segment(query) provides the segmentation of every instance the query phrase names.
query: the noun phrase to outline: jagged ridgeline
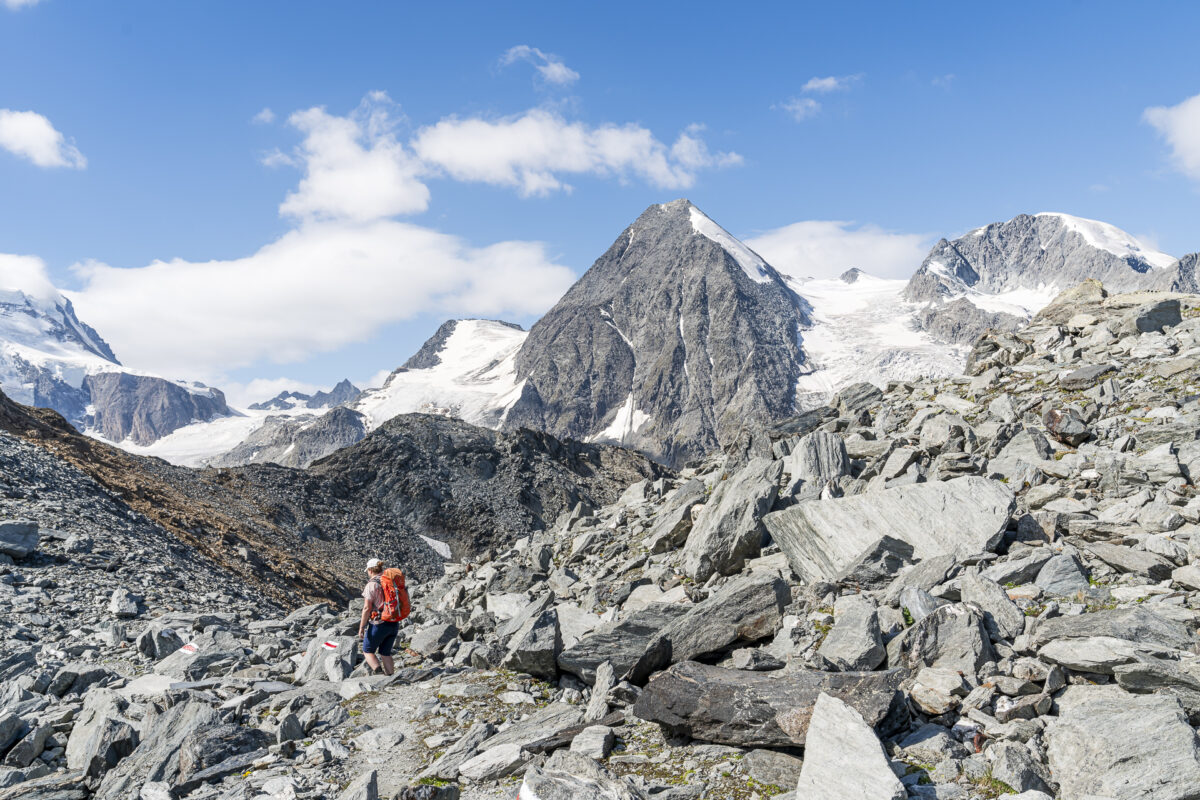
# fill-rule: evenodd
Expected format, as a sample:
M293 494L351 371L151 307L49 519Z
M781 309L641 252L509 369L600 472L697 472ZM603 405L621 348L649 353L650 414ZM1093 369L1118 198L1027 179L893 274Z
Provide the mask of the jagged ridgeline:
M1112 294L1089 280L1059 296L1019 329L990 331L972 344L960 376L846 386L825 404L759 431L679 472L623 448L558 440L546 433L494 431L437 415L401 415L306 470L263 465L197 471L131 455L78 433L54 412L0 402L0 799L274 798L601 798L610 799L757 798L1191 798L1200 782L1200 495L1200 296L1152 290ZM383 552L409 570L414 613L402 623L395 675L368 675L358 656L356 591L364 558ZM416 530L438 531L463 563L446 562ZM410 371L436 369L453 350L456 324L433 355Z
M354 444L399 414L432 413L495 430L535 429L562 439L623 445L675 469L747 441L766 427L787 423L795 414L824 406L832 395L854 383L948 377L961 371L972 342L987 330L1017 330L1059 293L1085 279L1101 279L1110 290L1196 290L1194 253L1176 261L1110 224L1057 213L1024 214L937 243L908 280L881 278L850 266L837 280L784 275L685 199L648 207L530 331L500 320L449 320L380 386L361 390L348 380L311 395L290 390L242 409L230 408L219 390L186 381L174 381L124 368L98 333L78 319L67 298L8 291L0 301L0 386L19 402L54 408L80 430L132 452L160 457L182 466L273 464L301 468Z

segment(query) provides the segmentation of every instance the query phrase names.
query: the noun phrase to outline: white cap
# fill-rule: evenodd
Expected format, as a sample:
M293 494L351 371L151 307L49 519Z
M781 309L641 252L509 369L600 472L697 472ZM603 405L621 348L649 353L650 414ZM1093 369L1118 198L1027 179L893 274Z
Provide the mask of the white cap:
M383 564L382 560L378 558L372 558L367 562L366 569L369 570L376 568L381 567Z

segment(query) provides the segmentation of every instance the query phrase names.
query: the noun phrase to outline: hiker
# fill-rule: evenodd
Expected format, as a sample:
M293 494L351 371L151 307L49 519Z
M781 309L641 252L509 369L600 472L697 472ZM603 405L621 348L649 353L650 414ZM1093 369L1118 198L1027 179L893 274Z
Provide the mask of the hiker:
M364 602L358 635L362 640L362 650L366 663L372 674L378 674L381 668L385 675L392 675L394 671L392 652L400 621L407 617L410 610L410 603L406 588L404 573L398 569L384 569L383 562L376 557L367 562L366 571L369 577L362 594Z

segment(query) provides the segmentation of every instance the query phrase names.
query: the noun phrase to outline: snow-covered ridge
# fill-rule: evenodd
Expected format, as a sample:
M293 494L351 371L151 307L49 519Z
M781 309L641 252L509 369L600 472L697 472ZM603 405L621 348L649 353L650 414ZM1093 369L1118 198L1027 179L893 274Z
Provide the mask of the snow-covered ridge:
M748 277L760 284L773 281L774 271L760 256L694 206L690 206L689 211L692 225L695 232L717 243L736 260Z
M1109 252L1122 257L1139 257L1155 268L1162 269L1172 266L1178 259L1149 247L1132 235L1108 223L1055 212L1041 212L1034 216L1056 218L1062 222L1066 228L1080 234L1089 245Z
M498 427L506 412L519 397L521 388L516 378L515 357L529 332L502 323L488 320L460 320L441 348L438 365L424 369L398 370L389 376L383 387L366 391L351 407L365 416L370 430L399 414L420 412L446 414L483 427Z

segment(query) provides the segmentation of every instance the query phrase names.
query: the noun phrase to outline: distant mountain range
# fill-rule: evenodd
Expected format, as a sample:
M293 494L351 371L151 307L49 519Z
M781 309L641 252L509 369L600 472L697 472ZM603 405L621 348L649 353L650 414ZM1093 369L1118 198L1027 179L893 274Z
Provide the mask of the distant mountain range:
M837 280L796 279L783 275L685 199L649 207L530 331L502 321L449 320L380 387L361 391L347 380L314 396L289 391L240 411L228 408L220 391L124 369L98 333L79 320L63 296L37 300L20 292L0 293L0 388L21 402L55 408L79 429L128 449L191 465L271 462L301 467L355 442L399 413L436 413L492 429L532 428L567 438L624 445L676 466L732 444L747 428L783 421L847 384L959 373L967 345L988 328L1015 328L1067 287L1095 277L1114 290L1154 289L1196 291L1196 253L1179 260L1145 247L1134 237L1108 224L1062 214L1021 215L936 244L909 281L881 279L850 267Z

